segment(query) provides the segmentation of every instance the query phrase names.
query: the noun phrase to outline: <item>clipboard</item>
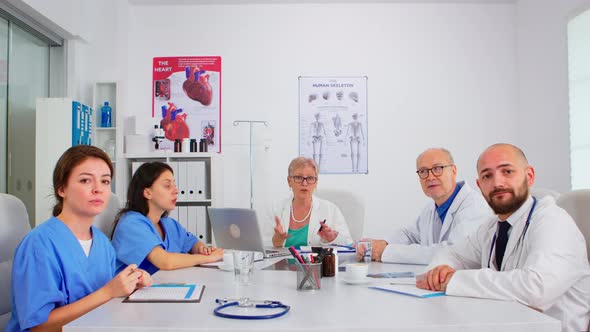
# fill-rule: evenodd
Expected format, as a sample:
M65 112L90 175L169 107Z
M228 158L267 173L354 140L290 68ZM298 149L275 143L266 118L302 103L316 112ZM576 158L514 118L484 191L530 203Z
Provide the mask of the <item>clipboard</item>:
M205 287L205 285L187 284L154 284L154 285L137 289L123 300L124 303L200 303Z

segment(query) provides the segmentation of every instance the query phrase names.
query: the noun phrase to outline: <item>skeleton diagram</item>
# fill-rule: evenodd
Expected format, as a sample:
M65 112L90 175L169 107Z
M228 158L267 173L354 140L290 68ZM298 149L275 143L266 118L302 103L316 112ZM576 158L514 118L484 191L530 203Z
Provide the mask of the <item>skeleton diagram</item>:
M324 124L320 121L320 115L321 114L317 113L313 116L315 117L315 121L311 123L310 128L311 143L313 146L313 158L319 168L321 163L323 145L326 138L326 133Z
M359 167L360 153L359 151L361 142L364 144L365 137L363 131L362 123L358 121L358 114L356 113L352 115L353 121L348 124L345 136L349 137L350 139L351 158L352 164L352 172L358 172Z
M337 138L342 132L342 121L339 115L337 113L332 119L334 127L334 134Z

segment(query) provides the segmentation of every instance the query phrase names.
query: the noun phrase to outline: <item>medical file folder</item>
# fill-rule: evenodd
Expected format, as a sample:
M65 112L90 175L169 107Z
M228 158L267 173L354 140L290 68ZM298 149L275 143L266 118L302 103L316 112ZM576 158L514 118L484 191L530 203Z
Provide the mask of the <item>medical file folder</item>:
M388 285L384 285L368 287L371 288L391 292L399 294L406 295L423 298L429 298L433 297L444 296L446 292L438 291L434 291L424 290L419 288L414 285L400 284L392 284Z
M145 287L138 289L128 296L123 302L169 302L173 303L178 302L200 302L205 287L204 285L188 284L182 284L155 284L149 287Z

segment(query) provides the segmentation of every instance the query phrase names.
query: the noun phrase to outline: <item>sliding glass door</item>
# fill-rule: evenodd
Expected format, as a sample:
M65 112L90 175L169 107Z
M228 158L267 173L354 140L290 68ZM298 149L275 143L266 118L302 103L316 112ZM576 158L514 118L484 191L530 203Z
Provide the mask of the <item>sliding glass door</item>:
M0 17L0 192L5 193L7 192L7 138L8 100L8 50L9 40L8 36L9 28L8 21Z
M35 194L35 119L36 99L40 97L49 97L49 60L50 48L47 42L34 36L18 26L11 24L9 31L10 40L8 68L9 72L8 89L8 183L7 192L20 198L26 205L30 220L34 220Z

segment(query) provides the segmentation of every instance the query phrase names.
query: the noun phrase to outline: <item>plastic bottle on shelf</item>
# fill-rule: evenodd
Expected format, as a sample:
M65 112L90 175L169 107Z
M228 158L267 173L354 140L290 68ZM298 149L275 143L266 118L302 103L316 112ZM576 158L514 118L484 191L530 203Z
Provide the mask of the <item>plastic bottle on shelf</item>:
M109 105L109 101L105 101L103 106L101 108L101 127L111 127L112 125L112 119L111 121L112 113L112 109Z

